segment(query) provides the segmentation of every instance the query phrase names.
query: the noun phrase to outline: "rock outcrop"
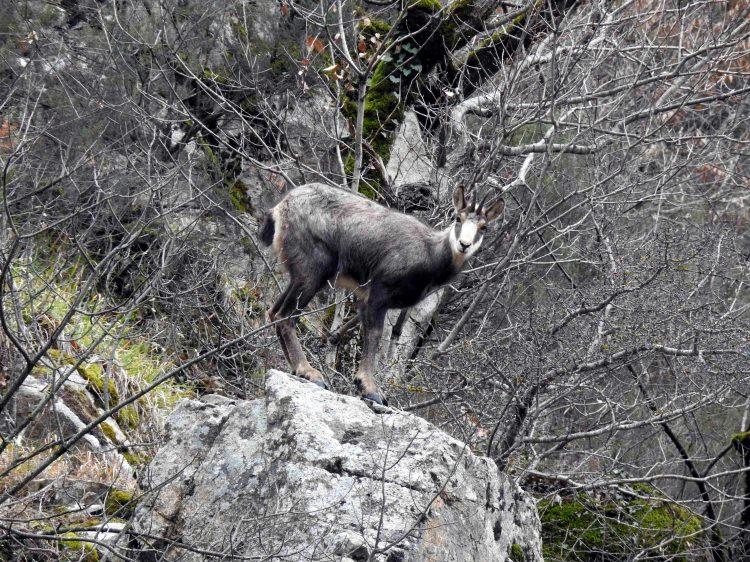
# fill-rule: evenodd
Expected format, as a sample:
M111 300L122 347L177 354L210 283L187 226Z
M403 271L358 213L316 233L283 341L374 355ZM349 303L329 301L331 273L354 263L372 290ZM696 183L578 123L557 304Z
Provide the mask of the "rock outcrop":
M51 377L28 375L11 400L9 407L0 420L0 433L7 435L28 418L33 419L20 434L23 440L39 440L57 432L62 439L69 439L104 412L101 403L96 403L100 396L100 391L92 381L83 377L76 371L70 372L66 369L60 369ZM80 440L77 448L90 451L99 455L100 459L116 471L121 473L128 482L134 481L130 475L132 468L120 452L126 450L130 443L116 419L110 418ZM52 398L48 397L55 384L64 379Z
M144 473L141 484L147 491L136 512L132 526L155 559L202 560L210 553L221 556L234 555L276 560L541 561L540 525L533 501L514 482L499 473L491 460L474 455L467 446L416 416L384 407L374 411L360 399L336 394L272 370L266 380L266 397L252 401L235 401L213 395L201 401L183 400L167 420L167 440Z

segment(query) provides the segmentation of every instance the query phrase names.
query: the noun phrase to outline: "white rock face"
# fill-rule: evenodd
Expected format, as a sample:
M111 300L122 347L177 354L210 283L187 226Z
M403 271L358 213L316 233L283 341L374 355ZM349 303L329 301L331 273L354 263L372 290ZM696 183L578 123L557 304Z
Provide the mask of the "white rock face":
M542 560L538 518L533 501L509 479L499 473L491 460L475 456L465 445L416 416L386 408L376 414L360 399L336 394L272 370L266 380L267 397L253 401L233 401L216 396L206 397L204 402L183 400L167 420L167 441L150 464L141 485L149 491L139 505L133 521L134 530L152 538L142 540L153 548L155 558L200 560L210 553L285 560L510 561L510 551L523 550L526 562ZM199 548L202 554L181 547Z
M403 123L399 127L394 140L386 170L396 190L403 185L413 183L429 183L435 179L435 167L421 133L420 126L416 115L412 110L405 114Z

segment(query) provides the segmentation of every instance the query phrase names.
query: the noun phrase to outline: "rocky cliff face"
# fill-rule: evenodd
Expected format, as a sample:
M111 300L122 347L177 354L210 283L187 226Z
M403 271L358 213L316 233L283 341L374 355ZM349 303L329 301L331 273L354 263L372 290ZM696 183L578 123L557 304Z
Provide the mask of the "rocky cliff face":
M540 526L533 501L506 476L499 474L491 460L473 455L469 448L418 417L391 409L372 410L358 398L335 394L272 370L266 380L266 398L250 401L233 401L213 395L201 401L184 400L167 420L167 440L144 474L142 485L148 491L135 514L133 526L155 558L202 560L209 553L289 560L476 561L541 561Z

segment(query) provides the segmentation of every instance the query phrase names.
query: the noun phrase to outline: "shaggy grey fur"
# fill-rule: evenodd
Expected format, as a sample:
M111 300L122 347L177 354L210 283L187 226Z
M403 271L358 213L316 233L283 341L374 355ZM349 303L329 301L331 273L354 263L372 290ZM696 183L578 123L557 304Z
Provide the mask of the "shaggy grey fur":
M386 399L372 379L384 317L388 309L409 307L417 303L431 290L445 283L460 271L466 259L478 249L485 225L502 211L502 200L496 201L484 207L464 200L463 187L456 190L454 201L459 220L452 229L438 232L413 217L383 207L357 194L316 183L302 186L290 192L266 217L261 227L261 239L276 251L290 276L290 283L269 312L269 318L285 317L302 310L324 285L331 283L353 290L359 298L360 319L365 331L363 357L355 379L362 396L384 404ZM308 364L294 331L294 321L280 322L277 329L282 348L296 374L325 386L322 375Z

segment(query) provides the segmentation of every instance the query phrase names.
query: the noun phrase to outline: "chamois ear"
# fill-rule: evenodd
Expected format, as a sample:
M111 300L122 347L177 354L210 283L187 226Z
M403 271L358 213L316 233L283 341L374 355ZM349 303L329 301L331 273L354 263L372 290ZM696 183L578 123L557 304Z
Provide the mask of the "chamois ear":
M464 209L466 205L464 193L464 185L460 185L455 188L453 195L453 202L454 208L457 213Z
M482 209L486 222L490 222L497 218L503 212L505 205L503 198L498 198L492 202Z

